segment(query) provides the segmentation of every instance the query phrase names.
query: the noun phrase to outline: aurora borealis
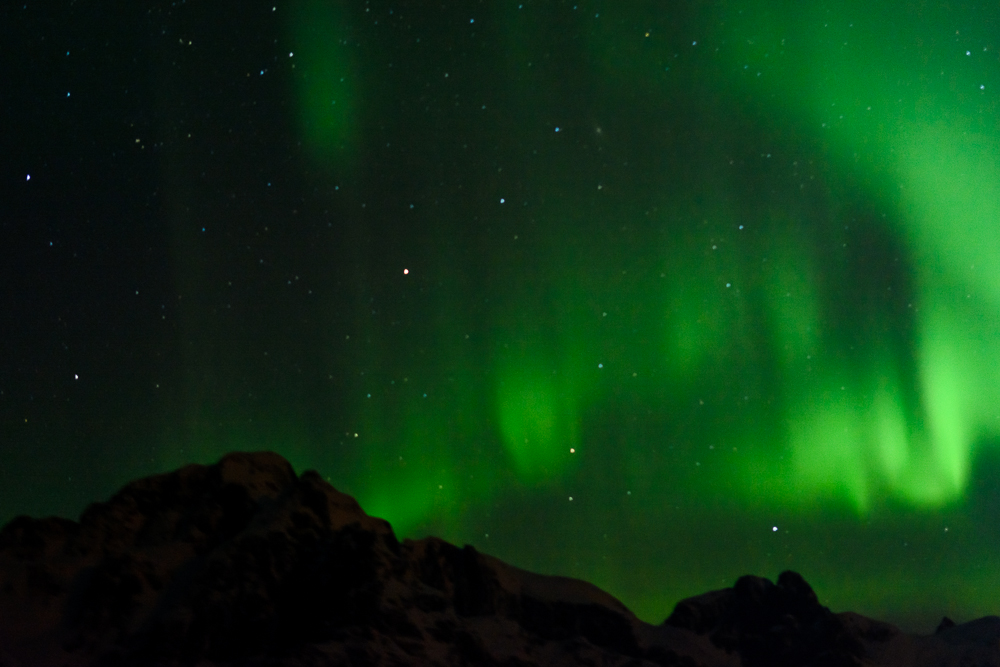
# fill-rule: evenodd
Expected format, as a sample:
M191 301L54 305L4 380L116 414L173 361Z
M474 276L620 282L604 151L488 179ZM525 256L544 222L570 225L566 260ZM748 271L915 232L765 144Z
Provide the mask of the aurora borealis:
M1000 612L1000 60L1000 9L986 3L598 2L399 3L316 0L242 4L238 15L194 0L139 3L115 16L78 3L61 13L29 1L1 11L0 30L9 49L0 230L5 254L0 381L0 522L22 513L73 515L134 477L216 459L232 449L273 449L302 470L313 467L406 538L435 534L533 570L585 578L618 597L646 621L660 622L679 598L731 584L740 574L799 570L827 604L929 631L943 613L959 621Z

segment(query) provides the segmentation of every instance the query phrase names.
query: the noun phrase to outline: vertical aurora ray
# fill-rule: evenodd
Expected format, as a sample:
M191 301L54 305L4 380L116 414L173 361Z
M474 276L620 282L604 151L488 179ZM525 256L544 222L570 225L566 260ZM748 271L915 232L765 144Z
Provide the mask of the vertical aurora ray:
M1000 133L982 131L964 124L954 127L914 125L897 141L901 158L898 168L905 184L903 198L913 221L906 231L921 253L920 279L924 288L921 321L923 386L927 398L934 462L940 469L942 493L954 495L964 490L975 440L987 436L995 437L998 433L994 407L1000 399L1000 375L996 372L1000 339L995 313L1000 301L1000 276L995 261L1000 252L996 231L1000 225L998 154L986 147L999 145Z
M468 358L467 341L450 343L439 340L430 357L450 360L440 368L412 368L404 374L396 373L402 364L380 364L373 361L368 368L377 368L365 384L371 391L358 407L359 429L346 435L358 454L352 484L359 500L369 513L388 519L401 536L418 529L446 536L454 535L461 522L461 510L473 502L482 502L496 492L503 475L491 475L490 471L499 466L498 446L484 429L479 417L488 409L477 367ZM377 347L382 361L391 356L389 343L380 340ZM439 339L449 338L439 328L433 327Z
M569 449L577 445L571 405L553 377L556 373L522 361L501 374L497 387L498 423L505 447L519 475L528 480L557 478L565 462Z
M291 4L291 18L288 26L294 50L288 56L295 59L296 70L292 78L298 100L299 122L301 134L316 159L322 163L340 165L351 153L357 130L358 102L358 78L352 63L352 56L349 44L350 27L338 2L324 2L320 0L298 0Z
M1000 492L1000 8L990 3L869 2L813 3L790 0L456 3L294 0L242 8L237 26L220 5L187 2L124 17L139 41L120 40L123 24L95 18L43 42L23 45L29 66L19 96L56 103L22 107L26 151L10 153L33 178L22 182L24 226L9 322L15 340L0 397L13 412L3 427L10 461L2 504L11 514L34 495L96 500L131 478L240 450L276 450L300 471L313 468L407 538L437 534L533 570L590 579L657 624L680 597L730 585L741 574L800 570L832 607L891 617L919 607L925 621L997 613ZM49 504L45 512L71 515L77 508Z
M405 206L385 205L393 242L367 259L370 281L351 334L367 342L351 369L363 390L353 409L349 485L368 512L388 518L402 535L434 533L468 541L526 567L585 577L613 591L651 620L680 596L728 584L739 574L799 567L833 595L873 585L842 581L847 544L867 539L886 564L905 557L898 534L926 530L925 516L954 524L982 438L1000 433L993 405L1000 402L998 335L989 315L1000 302L1000 273L993 268L999 173L990 148L998 137L985 123L957 120L978 114L975 98L945 95L962 77L941 82L925 75L945 57L931 22L904 13L887 23L883 10L858 3L832 10L746 1L680 20L659 7L646 12L618 6L566 18L567 8L540 8L530 17L507 6L475 22L477 39L506 38L495 63L461 40L479 78L490 71L489 93L457 87L472 76L448 56L412 80L419 93L394 135L367 138L395 170L370 188L368 216L388 184L408 183L414 164L429 172ZM334 95L356 105L356 91L338 47L327 53L309 30L300 51L313 66L299 82L303 138L336 163L355 137L354 105L333 115L321 102ZM383 277L403 258L423 262L404 285ZM642 536L653 536L640 564L619 567ZM340 20L324 8L320 21L302 20L334 35ZM557 41L579 27L581 40ZM896 510L915 513L895 526Z
M902 238L916 268L913 310L917 336L920 407L905 404L898 384L911 382L888 358L860 374L818 357L808 378L797 378L785 356L804 342L800 334L782 327L788 316L807 319L824 297L815 293L781 312L778 300L770 299L772 334L787 394L796 397L787 407L787 432L794 462L783 483L766 487L791 490L788 501L810 504L813 498L842 494L859 511L868 508L872 495L889 494L921 506L947 504L962 498L977 437L996 434L996 412L987 406L1000 397L1000 384L992 368L999 336L981 324L998 302L996 271L998 211L998 134L982 120L990 118L979 81L996 81L996 72L982 69L978 79L963 59L976 54L947 37L942 25L962 25L965 17L942 9L933 21L913 13L893 11L893 23L902 28L898 42L881 33L882 11L853 5L836 11L803 11L745 2L716 36L733 72L732 86L755 96L769 96L786 115L810 120L832 148L832 157L850 165L861 183L894 185L900 195L887 202L896 220L891 230ZM829 331L813 316L814 337L806 346L815 352L830 348ZM791 266L789 271L764 280L774 285L816 274L809 266ZM703 357L710 338L683 336L689 360ZM702 314L711 323L713 309L708 306ZM907 54L917 44L918 57ZM810 255L799 252L798 263Z

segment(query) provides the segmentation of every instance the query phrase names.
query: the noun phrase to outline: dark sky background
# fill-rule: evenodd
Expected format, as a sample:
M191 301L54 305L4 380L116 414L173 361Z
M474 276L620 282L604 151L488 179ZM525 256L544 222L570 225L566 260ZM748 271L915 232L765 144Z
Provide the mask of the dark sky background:
M0 523L20 514L70 516L136 477L214 460L229 450L274 449L301 471L313 467L406 538L435 534L533 570L585 578L614 594L647 621L660 622L682 597L729 585L740 575L801 571L825 603L929 631L944 613L959 621L1000 612L1000 77L999 10L994 3L844 2L343 2L336 0L247 0L238 9L204 1L59 4L19 1L0 6Z

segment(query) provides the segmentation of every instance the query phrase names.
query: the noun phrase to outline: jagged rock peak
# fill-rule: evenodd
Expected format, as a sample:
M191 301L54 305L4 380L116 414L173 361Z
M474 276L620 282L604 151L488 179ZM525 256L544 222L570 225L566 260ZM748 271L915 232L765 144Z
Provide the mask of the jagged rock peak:
M231 453L212 466L194 465L129 483L107 501L89 505L79 520L16 518L0 529L0 667L99 667L369 665L505 666L608 665L639 667L857 667L864 665L923 667L966 664L1000 667L1000 618L988 617L960 625L943 623L936 636L909 636L890 625L850 613L834 614L820 603L810 585L796 572L783 572L776 581L744 575L731 587L681 601L665 622L655 627L638 619L617 599L585 581L530 573L490 556L431 537L399 542L386 521L367 515L353 498L336 490L312 470L297 476L291 465L277 453Z

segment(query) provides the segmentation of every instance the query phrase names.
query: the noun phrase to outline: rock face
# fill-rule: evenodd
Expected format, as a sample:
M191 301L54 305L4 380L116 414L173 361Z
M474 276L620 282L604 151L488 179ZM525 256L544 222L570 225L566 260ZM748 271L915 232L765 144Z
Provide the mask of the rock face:
M0 530L0 666L297 665L651 665L682 666L764 665L965 664L1000 665L1000 619L989 618L962 625L944 624L934 637L915 637L854 614L834 614L820 605L808 584L797 573L784 572L775 584L757 577L742 577L734 587L684 600L662 626L646 625L610 595L580 580L531 574L467 547L460 548L436 538L398 542L387 522L366 515L354 499L335 490L311 470L297 477L289 463L274 453L234 453L211 466L193 466L130 483L107 502L89 506L79 520L15 518Z
M733 587L681 601L665 622L670 625L690 630L701 635L708 635L715 645L740 653L746 667L791 667L799 665L860 665L866 654L865 644L845 621L820 605L815 594L807 582L798 573L787 571L780 575L776 585L767 579L748 575L740 578ZM885 624L881 629L886 639L897 631L891 626Z

